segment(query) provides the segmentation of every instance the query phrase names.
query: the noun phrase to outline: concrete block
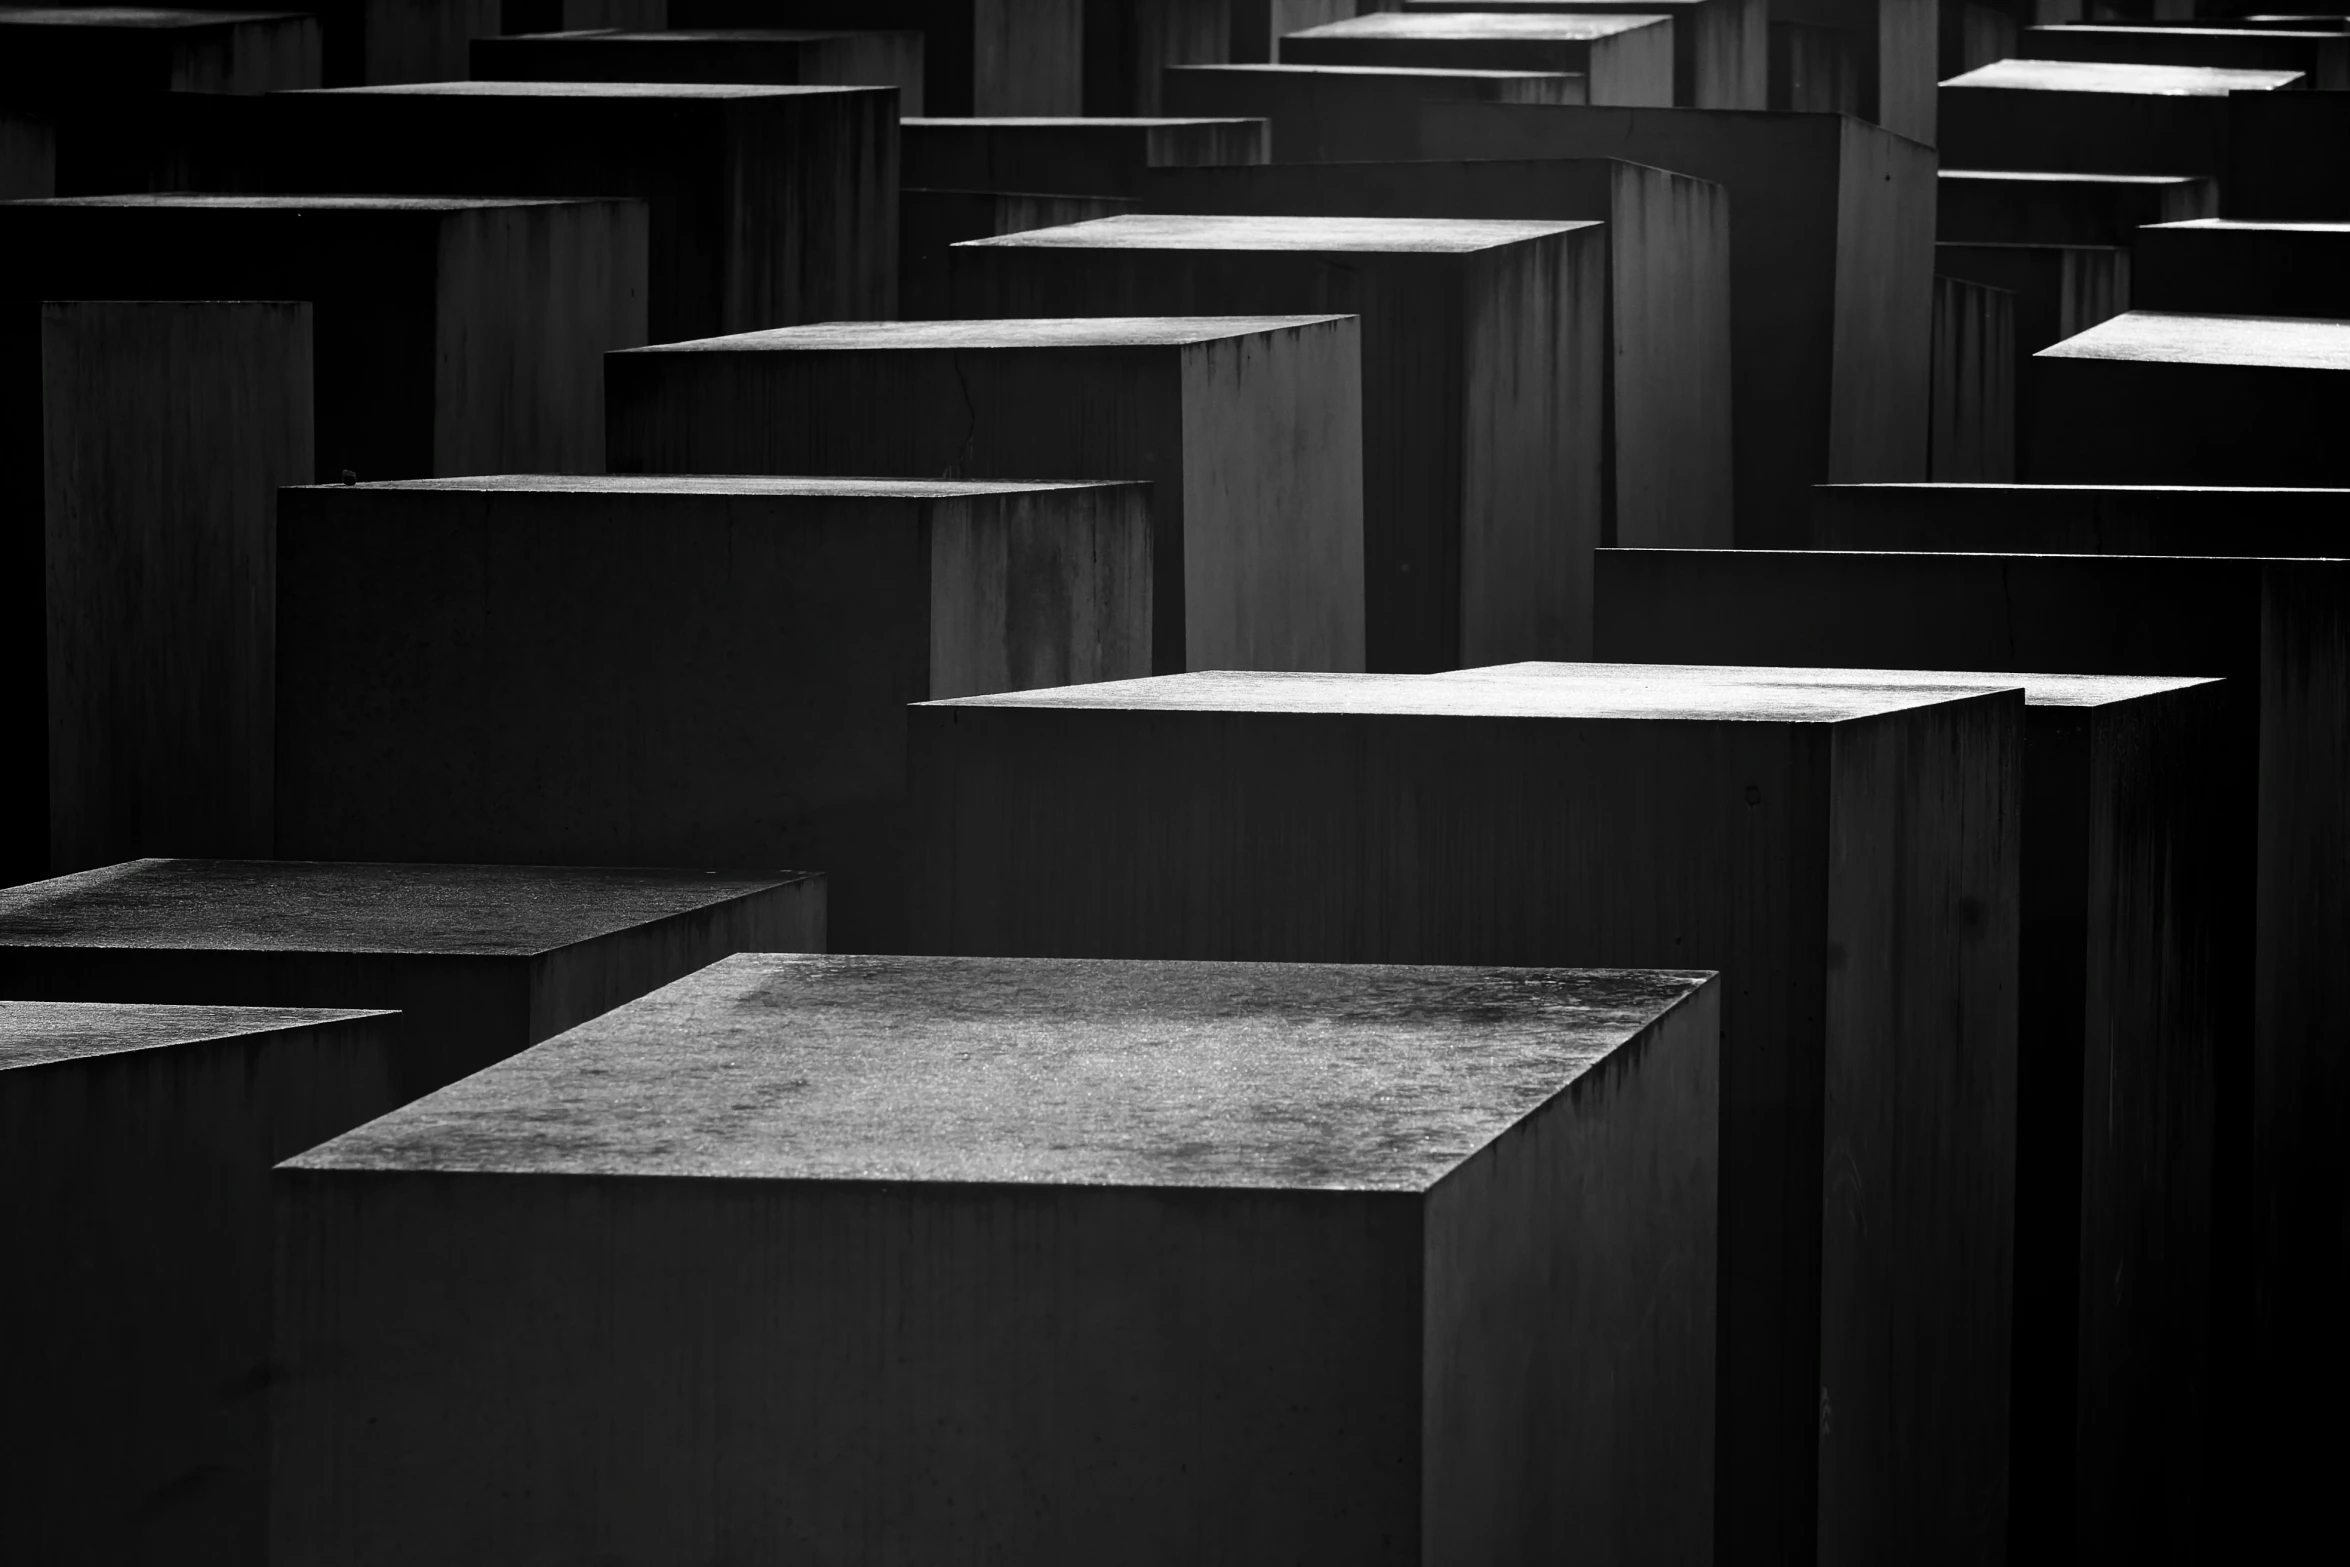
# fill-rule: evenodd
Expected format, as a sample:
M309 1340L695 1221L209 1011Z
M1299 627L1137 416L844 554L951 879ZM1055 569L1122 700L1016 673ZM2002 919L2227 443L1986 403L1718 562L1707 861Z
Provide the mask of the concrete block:
M1455 69L1235 64L1181 68L1169 71L1162 100L1170 112L1197 115L1251 115L1268 120L1274 154L1285 163L1410 158L1418 155L1413 117L1424 104L1455 100L1503 103L1583 104L1586 80L1568 74Z
M1941 152L1957 168L2215 175L2226 172L2230 95L2305 86L2301 72L2066 61L2009 59L1983 66L1940 84Z
M1130 197L1148 170L1159 167L1266 163L1271 152L1265 120L1246 118L1000 119L911 119L902 123L904 183L910 187L965 190L1003 190Z
M266 1548L272 1165L390 1109L391 1017L379 1012L0 1001L0 1176L11 1196L0 1217L12 1283L0 1296L0 1331L26 1351L11 1370L7 1420L0 1422L0 1493L12 1555L65 1567L162 1560L222 1567L264 1560Z
M1719 981L1700 973L875 958L735 958L281 1167L286 1387L273 1482L273 1544L278 1562L785 1559L1441 1562L1595 1556L1695 1565L1709 1557Z
M2350 490L2146 486L1896 484L1822 486L1814 492L1810 547L1837 550L2210 556L2350 556Z
M2078 246L2127 244L2141 225L2217 216L2219 181L2207 176L1971 170L1945 168L1938 171L1936 237L1942 243Z
M1673 21L1664 16L1511 14L1496 12L1410 13L1389 11L1338 21L1282 37L1275 52L1281 63L1401 68L1428 67L1571 73L1585 78L1587 103L1668 106L1673 102Z
M1769 12L1766 0L1663 0L1640 6L1640 14L1663 15L1671 20L1674 51L1674 104L1691 107L1758 110L1768 108ZM1512 16L1623 14L1623 0L1404 0L1403 10L1409 13L1482 12Z
M1914 1559L1979 1559L1997 1538L2005 1460L2020 693L1873 687L1787 692L1764 672L1587 666L1548 678L1198 675L924 705L911 720L920 865L914 939L928 951L1330 962L1709 964L1743 977L1724 995L1717 1550L1810 1559L1823 1426L1888 1467L1886 1494L1938 1525L1965 1499L1951 1535ZM1931 1475L1901 1467L1930 1447L1943 1466ZM1823 1149L1836 1149L1833 1198L1823 1184Z
M65 291L119 297L314 300L317 477L333 481L347 469L366 479L517 469L595 472L604 466L600 354L646 341L646 209L638 201L164 195L67 199L0 206L0 297L53 297Z
M923 108L933 115L1068 116L1085 112L1087 0L669 0L667 26L678 29L807 28L911 30L925 35Z
M1170 67L1231 61L1232 0L1083 0L1084 82L1082 113L1095 116L1154 115L1165 113L1164 76Z
M899 318L906 320L935 320L953 315L948 248L959 242L1121 214L1135 209L1135 201L1117 197L1025 193L995 190L941 190L906 188L900 192Z
M1825 117L1704 111L1432 105L1424 110L1419 156L1441 158L1602 157L1643 163L1718 182L1729 191L1733 235L1768 235L1772 243L1732 243L1733 420L1738 543L1758 547L1800 538L1811 485L1826 480L1921 478L1926 474L1930 403L1934 153L1877 128Z
M1162 213L1604 221L1608 248L1607 361L1603 409L1602 537L1606 542L1727 545L1732 542L1730 247L1728 193L1718 184L1614 159L1559 159L1276 165L1255 168L1154 171L1140 187L1146 209Z
M2003 472L1968 475L1933 473L1932 477L2014 479L2018 474L2014 444L2038 417L2038 401L2046 388L2032 365L2033 356L2127 310L2132 302L2131 250L2117 246L2096 246L1937 243L1937 271L1951 277L2006 291L2013 300L2013 328L2008 372L2012 388L2011 460Z
M1151 667L1361 668L1365 653L1361 329L1351 317L1255 316L837 324L651 349L610 359L614 465L619 472L1144 479L1152 483Z
M289 12L93 7L0 8L0 98L13 106L70 104L90 98L117 99L130 94L172 91L245 95L318 86L321 81L321 31L317 17Z
M1769 89L1766 106L1774 111L1858 115L1861 93L1857 42L1846 28L1774 21L1769 24Z
M2299 72L2309 87L2327 90L2350 88L2350 34L2334 31L2264 29L2237 31L2169 26L2077 25L2032 26L2022 30L2017 53L2024 58Z
M2287 94L2232 94L2228 102L2228 159L2222 186L2220 214L2235 218L2320 221L2350 221L2350 92L2302 92Z
M1928 469L1936 481L2012 480L2015 460L2017 351L2016 342L2017 297L2009 290L1939 275L1935 280L1932 359L1933 377Z
M649 205L650 339L665 341L814 320L887 318L895 311L897 119L893 92L877 88L601 83L451 82L280 95L265 101L275 187L417 194L637 197ZM510 462L473 471L514 471L555 465Z
M2147 310L2248 315L2350 318L2350 224L2270 223L2210 218L2144 227L2134 237L2132 303Z
M824 878L806 873L170 859L147 859L0 890L0 989L20 999L213 1005L382 1008L399 1012L388 1073L396 1103L411 1100L735 952L824 949Z
M724 30L627 31L615 28L474 39L470 47L470 75L475 80L735 83L891 86L898 89L901 115L923 113L923 36L912 31Z
M1353 16L1373 0L1230 0L1229 62L1273 62L1276 42L1287 34Z
M512 36L603 28L634 30L660 30L668 27L669 0L500 0L500 33Z
M6 305L0 327L0 531L7 539L5 701L11 754L0 882L13 883L156 852L265 855L270 852L276 490L312 475L311 311L307 303L55 303Z
M1930 146L1937 143L1937 101L1939 8L1935 0L1770 0L1769 16L1772 26L1788 25L1840 34L1854 101L1849 112L1908 139Z
M904 951L905 706L914 700L1147 674L1151 610L1150 499L1147 485L750 478L511 477L289 490L282 499L278 852L301 858L585 865L807 866L826 873L833 948Z
M2350 486L2350 447L2338 438L2350 411L2350 322L2278 317L2203 315L2132 311L2036 354L2030 364L2019 451L2019 476L2035 482L2271 485L2330 487Z
M57 140L55 120L38 115L0 109L0 200L40 199L55 194Z

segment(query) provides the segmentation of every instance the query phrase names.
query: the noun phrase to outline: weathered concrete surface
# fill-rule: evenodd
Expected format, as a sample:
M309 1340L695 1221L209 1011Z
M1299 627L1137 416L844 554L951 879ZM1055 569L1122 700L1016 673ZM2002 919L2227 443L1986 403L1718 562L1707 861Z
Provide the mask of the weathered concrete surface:
M802 866L825 872L835 950L904 950L905 704L934 697L1141 675L1150 669L1151 527L1149 486L817 479L512 477L290 490L283 497L278 723L278 852L303 858L586 865Z
M1916 1366L1916 1382L1869 1370L1827 1384L1836 1429L1888 1461L1918 1451L1894 1430L1938 1431L1960 1457L1933 1477L1901 1474L1922 1540L1914 1560L1978 1559L2004 1520L2007 1343L2020 692L1926 691L1871 680L1790 689L1770 672L1587 666L1562 679L1199 675L925 705L912 715L917 814L926 831L914 939L931 950L1301 961L1708 963L1744 977L1725 997L1717 1543L1724 1555L1812 1557L1824 1342L1859 1365ZM1859 1171L1870 1242L1841 1222L1821 1241L1823 1148ZM1824 1335L1820 1294L1832 1277L1843 1318Z
M1933 0L1769 0L1770 23L1839 34L1851 83L1852 113L1905 138L1930 146L1937 144L1938 7Z
M2302 92L2231 95L2227 105L2228 159L2222 183L2220 214L2233 218L2326 221L2350 220L2350 94Z
M1148 170L1160 167L1265 163L1270 155L1266 121L1248 118L1130 118L1058 119L1001 117L981 119L912 119L902 123L905 185L918 188L1131 196Z
M2337 31L2263 29L2231 31L2208 27L2098 25L2035 26L2022 29L2017 54L2024 58L2299 72L2309 88L2328 90L2350 89L2350 36Z
M1417 13L1385 11L1334 22L1282 37L1275 55L1284 64L1503 70L1572 73L1585 78L1588 103L1669 107L1674 101L1673 20L1661 15L1574 15L1489 12Z
M1438 669L1522 654L1573 652L1588 644L1588 557L1600 534L1606 329L1606 228L1593 223L1305 217L1134 215L958 245L953 266L958 311L975 316L1340 310L1361 315L1365 655L1370 669Z
M1083 0L1083 114L1100 116L1152 115L1164 112L1164 79L1168 67L1225 62L1231 60L1232 0Z
M2350 556L2350 490L2148 486L1903 484L1823 486L1814 491L1810 547L1841 550L2209 556Z
M321 30L316 16L259 10L68 6L0 8L0 97L19 107L161 91L246 94L321 85Z
M2147 310L2350 319L2350 223L2267 223L2209 218L2144 227L2134 236L2132 304Z
M1260 63L1273 61L1278 40L1287 34L1356 15L1359 9L1358 0L1230 0L1229 62Z
M2033 356L2127 310L2132 302L2131 250L2103 245L1944 244L1936 245L1936 269L1947 276L2006 291L2014 301L2009 374L2012 389L2010 462L2004 471L1969 475L1932 473L1932 477L2014 479L2019 471L2016 444L2040 416L2039 402L2048 394L2046 383L2034 370Z
M1087 24L1090 0L669 0L667 26L678 29L807 28L915 30L925 36L923 103L928 113L940 115L1075 115L1086 111Z
M1133 210L1136 202L1118 197L1043 194L981 189L922 189L907 187L900 192L899 319L932 320L953 315L949 247L963 241L1112 216Z
M1333 315L844 323L653 348L609 360L614 468L625 473L754 473L1149 480L1153 531L1151 667L1361 668L1365 654L1362 339L1358 322Z
M1835 113L1858 116L1861 93L1857 40L1846 28L1773 20L1769 24L1769 91L1766 107L1779 112Z
M286 1006L377 1007L400 1011L391 1084L403 1103L736 951L821 950L824 943L824 879L804 873L149 859L0 890L0 990L27 999Z
M735 958L280 1169L288 1273L279 1348L290 1368L273 1498L276 1560L534 1562L603 1551L687 1564L798 1553L853 1560L1499 1560L1589 1550L1614 1558L1702 1564L1707 1551L1719 982L1698 973L882 958ZM725 1373L673 1378L680 1355Z
M2217 216L2219 182L2208 176L2001 171L1944 168L1939 171L1936 239L1945 244L2126 245L2141 225Z
M1940 150L1953 166L1974 169L2025 169L2218 175L2226 171L2230 95L2304 85L2297 72L2040 60L2008 59L1963 74L1940 84Z
M56 303L7 305L0 330L0 535L7 539L5 728L11 750L0 883L13 883L168 849L223 855L270 853L277 488L312 475L311 308L305 303Z
M1652 110L1446 105L1423 109L1420 156L1442 158L1601 157L1643 163L1719 182L1731 201L1733 411L1738 542L1758 547L1800 538L1811 484L1831 480L1923 478L1929 420L1934 187L1932 150L1864 125L1815 116Z
M1484 12L1511 16L1621 14L1630 9L1671 18L1674 49L1674 105L1688 107L1760 110L1768 107L1768 0L1659 0L1630 8L1621 0L1405 0L1402 9L1409 13Z
M2018 300L2011 290L1940 275L1934 281L1931 418L1928 471L1936 481L2012 480L2015 462Z
M1262 117L1270 123L1272 156L1286 163L1419 157L1414 117L1424 104L1455 100L1501 103L1581 104L1587 100L1583 77L1559 73L1268 64L1173 69L1168 75L1163 101L1169 112L1196 115L1244 115Z
M380 1012L0 1001L0 1177L10 1195L0 1219L11 1284L0 1296L0 1333L19 1348L0 1434L0 1497L12 1556L61 1566L159 1561L238 1567L265 1557L272 1262L270 1166L396 1106L390 1075L394 1019Z
M923 113L923 35L914 31L845 31L762 29L628 31L614 28L473 39L470 48L471 77L475 80L733 83L891 86L898 89L901 115Z
M2350 413L2350 321L2132 311L2034 355L2019 455L2019 476L2037 482L2228 484L2339 487L2350 484L2350 444L2338 438Z
M1733 543L1728 193L1718 184L1612 159L1555 159L1277 165L1249 169L1155 170L1140 186L1145 210L1166 213L1604 221L1608 226L1607 366L1602 485L1603 542L1700 545Z
M507 36L607 28L634 30L660 29L668 26L669 0L500 0L500 31Z

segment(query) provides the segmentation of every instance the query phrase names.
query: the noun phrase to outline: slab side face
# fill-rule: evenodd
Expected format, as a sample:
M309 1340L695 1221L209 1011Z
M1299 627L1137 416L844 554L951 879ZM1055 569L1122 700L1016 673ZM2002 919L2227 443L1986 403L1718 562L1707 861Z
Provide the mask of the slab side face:
M1192 113L1261 116L1270 123L1273 157L1289 163L1416 157L1414 116L1425 102L1459 99L1483 102L1578 104L1588 102L1588 78L1582 74L1266 64L1171 69L1166 88L1168 107Z

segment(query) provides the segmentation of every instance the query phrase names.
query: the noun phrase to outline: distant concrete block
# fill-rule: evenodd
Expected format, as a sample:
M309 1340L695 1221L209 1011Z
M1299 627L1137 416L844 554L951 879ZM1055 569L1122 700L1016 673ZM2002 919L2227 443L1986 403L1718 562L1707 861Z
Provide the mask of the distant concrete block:
M1083 0L1084 62L1083 114L1099 116L1154 115L1167 112L1164 100L1165 74L1170 67L1229 62L1232 56L1233 0Z
M1248 118L932 119L902 121L904 184L914 188L1017 191L1130 197L1148 170L1162 167L1266 163L1270 155L1266 121Z
M1936 269L1947 277L2005 291L2013 301L2008 369L2012 417L2009 464L2003 471L1971 474L1931 474L1936 478L2012 479L2018 476L2016 444L2038 416L2037 400L2044 394L2044 382L2034 372L2032 356L2128 310L2132 303L2131 250L2111 245L1940 244L1936 246Z
M2134 235L2132 304L2147 310L2350 319L2350 224L2282 223L2208 219L2143 227Z
M1945 244L2007 244L2057 246L2127 245L2141 225L2217 216L2219 182L2209 176L2001 171L1943 168L1938 173L1936 239Z
M2298 72L2309 87L2324 90L2350 89L2350 36L2340 31L2262 29L2224 30L2214 27L2098 25L2048 25L2023 28L2016 53L2024 58Z
M603 352L646 341L646 209L638 201L156 195L0 205L0 296L53 297L69 290L120 297L314 300L317 477L332 482L347 469L366 479L514 469L594 472L604 467L602 390L596 368Z
M2350 490L2153 486L1893 484L1821 486L1814 493L1810 547L1836 550L2214 556L2350 556Z
M1140 675L1149 672L1151 534L1148 486L815 479L507 477L286 491L281 524L278 715L278 852L300 858L584 865L801 866L826 873L833 947L904 951L905 705L928 698Z
M193 9L69 6L0 9L0 98L14 107L165 91L248 95L280 90L316 87L321 83L321 30L317 17L305 14Z
M1275 55L1284 64L1403 68L1450 68L1571 73L1585 78L1587 103L1668 106L1673 102L1673 21L1663 16L1514 14L1499 12L1422 13L1386 11L1333 22L1280 38Z
M2350 92L2236 93L2228 99L2228 159L2222 183L2220 213L2228 217L2274 220L2350 221Z
M1090 0L668 0L668 28L718 30L776 28L913 30L925 35L923 108L933 115L1075 115L1092 111L1086 103Z
M958 245L953 264L958 311L974 316L1196 314L1250 311L1345 312L1362 316L1362 431L1366 661L1372 669L1441 669L1513 655L1577 650L1587 643L1588 558L1600 534L1606 327L1606 231L1600 224L1303 217L1299 218L1134 215Z
M1932 147L1937 141L1936 87L1939 44L1939 7L1935 0L1769 0L1769 18L1775 29L1783 24L1810 31L1815 49L1835 36L1842 44L1843 70L1850 74L1851 113L1906 138Z
M1216 67L1190 67L1169 71L1163 101L1170 112L1197 115L1250 115L1269 121L1273 156L1282 162L1315 162L1417 157L1416 114L1424 104L1456 100L1499 103L1581 104L1586 101L1586 80L1569 74L1458 69L1236 64Z
M1689 107L1760 110L1768 108L1769 10L1765 0L1658 0L1638 6L1640 14L1663 15L1671 20L1674 51L1674 104ZM1622 15L1626 9L1624 0L1403 0L1406 13L1483 12L1512 16L1543 15Z
M923 113L923 36L917 31L707 30L626 31L614 28L473 39L470 46L470 75L475 80L730 83L893 86L898 89L901 115Z
M1766 106L1773 111L1858 115L1861 95L1860 67L1857 42L1845 28L1774 20L1769 25L1769 92Z
M2012 291L1956 278L1936 277L1933 324L1933 379L1929 471L1936 480L2005 480L2013 478L2016 428L2016 296Z
M1596 1556L1696 1566L1709 1560L1719 981L1692 973L1014 961L881 957L730 960L281 1168L284 1382L272 1492L275 1560L495 1562L608 1554L699 1564L739 1550L760 1558L1430 1562Z
M29 1350L11 1371L7 1419L0 1422L0 1496L12 1555L58 1565L167 1561L230 1567L265 1557L272 1254L270 1167L392 1108L393 1018L381 1012L0 1001L0 1177L9 1193L0 1225L13 1283L0 1294L0 1333Z
M1264 63L1275 60L1274 48L1281 36L1356 15L1367 0L1230 0L1230 62Z
M636 30L661 29L668 26L669 0L500 0L500 32L512 36L603 28Z
M1024 193L999 190L923 189L908 187L900 192L899 319L934 320L953 315L949 248L963 241L1118 215L1135 209L1135 201L1117 197Z
M2227 171L2229 95L2303 86L2300 72L2042 60L2007 59L1967 72L1940 84L1940 150L1953 166L1965 168L2218 175Z
M56 194L57 128L53 119L17 111L0 110L0 200L39 199Z

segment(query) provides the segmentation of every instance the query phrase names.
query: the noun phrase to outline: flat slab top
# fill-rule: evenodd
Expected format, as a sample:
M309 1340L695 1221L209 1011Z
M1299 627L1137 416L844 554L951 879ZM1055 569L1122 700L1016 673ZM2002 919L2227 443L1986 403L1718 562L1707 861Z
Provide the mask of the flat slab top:
M1308 216L1217 216L1123 214L1032 231L960 242L953 249L1002 248L1128 249L1137 250L1468 254L1596 226L1596 221L1536 221Z
M2034 358L2118 360L2188 364L2332 370L2350 370L2350 320L2342 320L2132 311L2111 319L2035 354Z
M2145 227L2167 230L2176 229L2260 233L2269 232L2343 236L2350 236L2350 223L2199 218L2149 225Z
M925 708L984 707L1077 710L1654 721L1834 722L1873 717L1983 693L1979 685L1922 686L1901 680L1872 680L1868 672L1838 671L1842 682L1789 683L1778 670L1737 667L1603 664L1547 665L1543 679L1367 674L1199 672L918 703ZM2008 677L2005 689L2020 690L2023 677Z
M649 496L834 499L942 499L1073 490L1127 489L1143 481L936 480L859 477L840 478L754 475L613 475L509 474L371 482L353 485L324 484L292 487L311 490L420 491L462 494L508 493Z
M1176 346L1250 336L1356 318L1335 315L1259 316L1032 318L935 321L834 322L756 331L620 351L633 354L732 352L1074 348Z
M1974 88L2164 96L2223 96L2230 91L2281 89L2301 80L2304 73L2294 71L2009 58L1986 65L1940 83L1943 88Z
M625 198L587 197L498 197L327 195L270 195L173 193L32 198L0 204L17 208L97 208L163 210L239 210L285 212L426 213L524 207L575 206Z
M306 1029L347 1020L395 1015L374 1010L165 1005L97 1002L0 1001L0 1071L227 1038Z
M1063 131L1132 131L1174 127L1255 125L1263 122L1258 118L1226 116L1080 117L999 116L981 117L914 117L900 117L901 129L911 130L988 132L1006 130Z
M291 21L305 19L305 13L260 11L254 12L132 7L28 8L0 8L0 26L20 26L123 30L178 30L220 27L258 21Z
M789 870L768 874L593 868L147 859L0 890L0 947L127 949L498 956L529 956L724 902L802 878Z
M1835 668L1741 668L1739 674L1756 686L1840 691L1858 685L1873 688L1903 688L1954 695L2023 689L2027 707L2089 708L2113 705L2221 682L2211 678L2122 676L1966 671L1858 670ZM1592 672L1620 666L1530 661L1449 672L1427 678L1451 681L1576 680L1589 678ZM1669 667L1695 672L1708 666L1638 666L1644 671Z
M352 97L526 99L667 99L722 100L894 92L890 87L799 84L751 84L482 81L467 80L298 90L301 96L324 99Z
M718 963L298 1157L296 1169L701 1177L751 1180L1422 1191L1704 985L1706 975L1674 972L947 958L744 955Z
M1519 40L1553 42L1588 42L1672 21L1666 14L1591 13L1415 12L1375 12L1286 34L1283 39L1369 39L1411 41Z
M2195 183L2209 177L2189 175L2090 173L2077 172L1947 169L1938 170L1939 179L2094 185L2176 186Z
M1521 80L1578 75L1574 73L1458 67L1423 67L1261 62L1234 62L1213 64L1170 66L1167 70L1227 73L1250 73L1297 77L1370 78L1419 78Z

